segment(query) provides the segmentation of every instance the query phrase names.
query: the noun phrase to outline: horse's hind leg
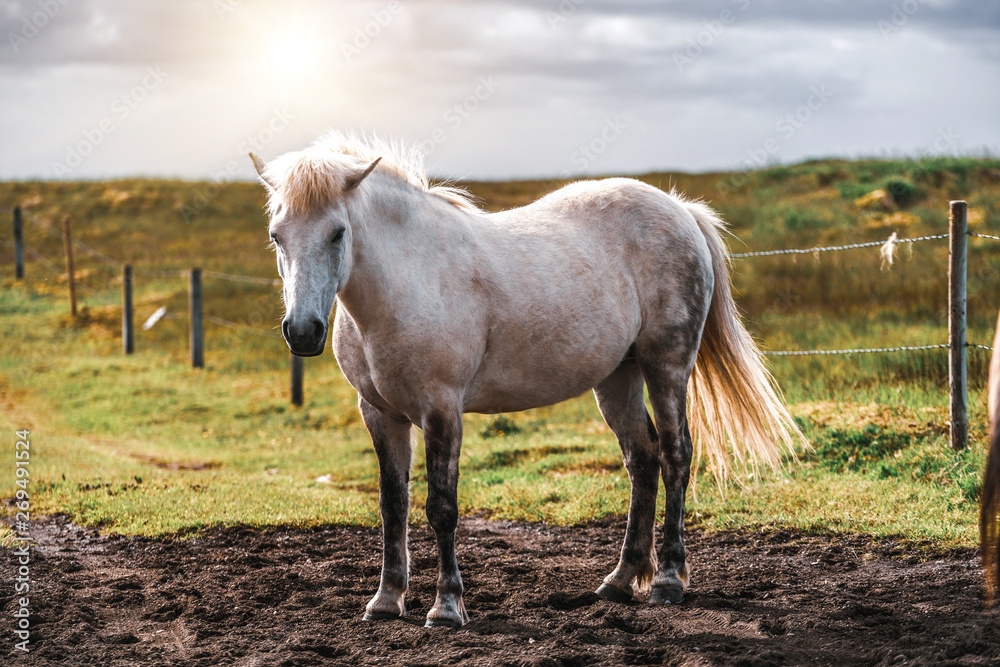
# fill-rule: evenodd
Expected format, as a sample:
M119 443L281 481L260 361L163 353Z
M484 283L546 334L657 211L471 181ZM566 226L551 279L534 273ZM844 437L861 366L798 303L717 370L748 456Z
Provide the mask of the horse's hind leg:
M687 384L697 353L697 340L693 349L680 345L643 350L639 345L640 363L646 381L659 435L659 465L665 488L665 513L662 541L657 554L657 569L652 581L650 602L656 604L679 603L688 584L689 574L683 535L685 499L689 478L692 455L692 444L686 416L686 394Z
M628 360L594 389L600 411L608 425L617 437L631 485L631 495L626 533L617 567L604 581L597 591L600 596L613 601L622 602L630 600L633 595L633 579L641 589L650 582L654 572L653 550L656 497L660 471L656 431L645 407L643 392L643 379L636 361Z
M397 618L405 614L405 595L408 585L407 523L409 504L408 484L412 453L410 442L411 422L394 419L359 397L359 405L364 422L370 433L379 463L380 508L383 528L383 563L380 585L377 593L367 605L364 616L364 620L375 620Z

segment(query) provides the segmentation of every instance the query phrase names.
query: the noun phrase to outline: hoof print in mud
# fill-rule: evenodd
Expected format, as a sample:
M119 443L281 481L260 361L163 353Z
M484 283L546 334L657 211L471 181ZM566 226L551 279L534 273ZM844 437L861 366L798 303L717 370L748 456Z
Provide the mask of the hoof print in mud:
M358 600L377 577L376 529L330 526L307 532L284 526L267 532L213 528L196 540L89 538L62 518L36 522L38 558L32 565L32 578L47 590L32 603L45 641L32 642L31 667L124 664L226 665L239 653L244 663L301 665L380 664L669 664L844 664L880 664L903 653L912 663L980 665L1000 664L1000 624L983 603L979 553L971 548L953 549L912 565L900 559L921 554L916 548L861 536L835 538L790 532L691 532L692 544L703 560L698 591L685 593L685 604L664 610L639 599L619 608L579 585L617 551L615 540L625 529L625 519L615 518L595 526L540 526L528 533L517 525L472 519L465 522L462 542L478 609L467 631L424 629L436 583L433 576L416 577L408 594L409 614L389 623L360 623ZM93 604L96 595L115 590L125 571L137 573L145 598L130 598L116 607ZM530 544L533 549L519 560L530 574L511 574L494 565L498 535L518 551ZM409 544L416 561L433 560L438 545L432 529L414 530ZM265 571L299 576L266 577L240 560L248 554L258 554ZM857 559L865 564L852 572L841 572L823 558L839 563ZM0 664L26 664L9 643ZM774 548L784 544L812 552L805 560ZM0 550L0 568L12 568L18 557ZM63 567L75 559L82 569L68 578ZM207 558L218 566L191 569L190 563ZM321 570L306 561L320 553L325 562ZM179 626L191 633L161 640ZM545 572L555 559L562 565L561 573ZM913 581L935 581L935 585L914 588ZM751 633L749 638L734 639L734 630ZM543 577L555 591L539 591ZM734 553L733 542L747 545Z

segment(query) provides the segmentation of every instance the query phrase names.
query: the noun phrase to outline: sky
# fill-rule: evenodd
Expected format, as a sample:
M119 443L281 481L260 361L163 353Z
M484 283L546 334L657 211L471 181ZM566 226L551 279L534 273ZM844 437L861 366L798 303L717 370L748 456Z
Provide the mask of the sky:
M309 0L0 0L0 179L82 179L141 176L226 180L251 178L250 149L267 159L306 146L327 129L366 131L423 145L432 176L460 179L495 179L679 171L735 170L822 157L878 157L1000 154L1000 0L465 0L314 1Z

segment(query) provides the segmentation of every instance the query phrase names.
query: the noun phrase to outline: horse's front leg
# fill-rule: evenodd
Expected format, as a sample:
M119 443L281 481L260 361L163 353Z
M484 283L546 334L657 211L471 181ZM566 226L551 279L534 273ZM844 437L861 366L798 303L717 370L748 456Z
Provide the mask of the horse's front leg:
M439 557L439 572L435 603L427 615L426 626L461 627L468 619L462 597L464 590L458 566L455 545L455 534L458 518L457 488L462 432L461 411L452 412L433 412L426 417L423 424L427 470L428 493L426 511L429 522L435 532Z
M376 620L398 618L405 614L405 596L408 586L407 524L409 504L408 484L412 453L410 442L411 422L392 418L359 397L359 405L364 422L370 433L379 463L379 478L380 508L383 531L383 564L379 590L365 608L364 620Z

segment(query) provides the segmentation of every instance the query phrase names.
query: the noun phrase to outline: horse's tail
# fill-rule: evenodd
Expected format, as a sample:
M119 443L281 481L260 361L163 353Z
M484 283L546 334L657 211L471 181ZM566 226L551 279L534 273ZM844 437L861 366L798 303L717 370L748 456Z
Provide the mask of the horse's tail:
M794 443L808 444L780 398L773 378L763 363L763 356L741 321L732 293L729 270L730 259L723 241L726 225L711 208L699 202L685 202L685 206L695 218L709 246L715 278L713 295L694 369L689 384L691 414L689 422L699 461L705 455L717 480L723 481L733 472L732 459L736 460L743 472L755 472L761 462L772 468L780 467L783 452L794 453Z
M1000 316L998 321L993 348L988 387L988 395L991 435L991 444L984 477L980 521L981 552L986 581L986 590L988 599L992 600L1000 587Z

